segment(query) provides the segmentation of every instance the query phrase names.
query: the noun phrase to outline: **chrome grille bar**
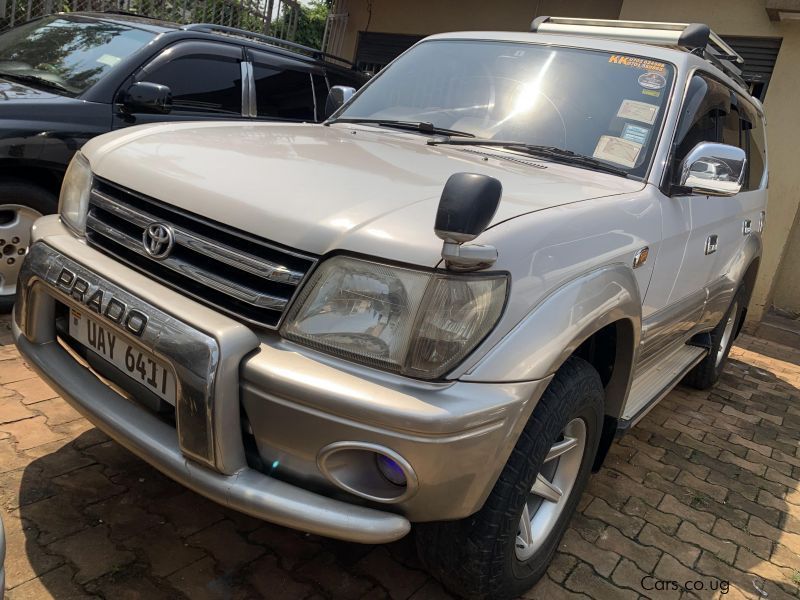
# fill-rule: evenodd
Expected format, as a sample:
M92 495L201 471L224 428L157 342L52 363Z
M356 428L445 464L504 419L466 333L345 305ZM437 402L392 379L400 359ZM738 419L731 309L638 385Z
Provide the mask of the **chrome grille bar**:
M221 277L212 278L205 274L203 270L184 261L172 257L159 260L159 263L179 273L197 280L221 292L226 293L244 302L265 308L283 311L286 306L288 300L260 293ZM134 252L147 256L142 250L141 241L132 238L97 219L94 215L89 215L86 226Z
M287 308L305 277L316 263L316 258L281 248L271 243L162 203L98 178L91 193L87 221L87 240L90 245L109 254L171 287L247 322L269 328L277 328ZM171 255L161 258L153 258L144 250L143 231L154 222L166 225L173 231L175 245Z
M190 248L200 253L235 267L274 281L296 285L302 280L304 274L300 272L291 270L283 266L268 262L230 248L216 242L171 225L175 235L175 243ZM95 189L92 193L92 203L109 212L142 228L160 220L145 212L125 205ZM129 248L147 257L142 245L138 243L135 248Z

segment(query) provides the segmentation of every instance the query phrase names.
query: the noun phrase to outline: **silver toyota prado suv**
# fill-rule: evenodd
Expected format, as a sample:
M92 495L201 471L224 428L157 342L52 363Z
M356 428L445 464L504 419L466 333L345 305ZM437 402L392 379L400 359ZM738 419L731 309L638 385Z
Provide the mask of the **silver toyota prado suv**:
M761 255L768 181L764 113L740 77L741 58L705 25L538 18L529 33L455 33L432 36L416 44L355 94L344 86L331 89L326 123L187 122L135 127L94 138L74 157L62 187L59 214L37 220L19 285L13 334L24 357L64 398L107 434L161 471L204 496L258 518L316 534L365 543L396 541L414 528L421 560L452 592L475 598L509 598L531 587L548 567L592 470L598 469L615 438L637 423L678 381L705 389L716 382L745 315Z

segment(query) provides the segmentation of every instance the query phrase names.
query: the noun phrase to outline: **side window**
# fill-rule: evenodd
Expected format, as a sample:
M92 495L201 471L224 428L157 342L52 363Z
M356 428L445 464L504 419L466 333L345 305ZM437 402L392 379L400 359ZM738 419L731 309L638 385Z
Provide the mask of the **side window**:
M146 81L166 85L171 89L173 98L173 110L183 112L213 113L224 115L241 115L242 86L241 77L241 50L236 47L219 44L191 42L167 49L158 57L137 77L137 81Z
M313 77L314 93L316 100L317 118L318 122L324 120L325 116L325 108L329 91L328 84L326 77L322 75L314 74Z
M724 135L724 119L731 111L731 92L722 84L710 78L699 75L694 75L690 83L686 99L682 109L675 141L675 154L676 164L680 162L697 144L704 141L713 142L722 142Z
M264 118L315 121L314 98L311 73L300 63L296 67L287 61L256 51L252 51L257 110L257 115Z
M746 190L758 189L765 169L766 157L766 143L763 119L756 109L748 102L740 99L741 115L742 137L744 141L743 147L747 154L749 168L746 183Z

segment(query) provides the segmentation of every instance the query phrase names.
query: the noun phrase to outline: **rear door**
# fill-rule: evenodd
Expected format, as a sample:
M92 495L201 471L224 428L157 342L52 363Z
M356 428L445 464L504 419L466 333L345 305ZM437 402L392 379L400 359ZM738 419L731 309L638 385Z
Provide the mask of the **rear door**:
M138 124L166 121L219 119L242 119L242 71L243 49L237 45L217 42L193 41L180 42L166 48L136 73L128 84L134 82L150 82L165 85L172 91L173 109L169 114L157 114L137 113L130 115L124 114L118 105L113 123L115 128Z

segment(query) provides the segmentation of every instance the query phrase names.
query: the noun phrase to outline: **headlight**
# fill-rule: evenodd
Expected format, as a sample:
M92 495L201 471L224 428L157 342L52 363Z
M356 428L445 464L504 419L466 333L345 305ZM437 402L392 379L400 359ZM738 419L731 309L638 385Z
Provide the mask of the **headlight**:
M59 201L59 211L62 221L77 234L83 236L85 232L89 198L92 182L92 175L89 163L81 152L77 152L70 163L65 174L62 184Z
M348 257L335 257L323 263L316 271L299 296L282 329L284 337L322 351L376 367L430 380L439 377L463 359L492 329L501 315L506 297L507 277L503 275L454 275L426 272L373 263Z

